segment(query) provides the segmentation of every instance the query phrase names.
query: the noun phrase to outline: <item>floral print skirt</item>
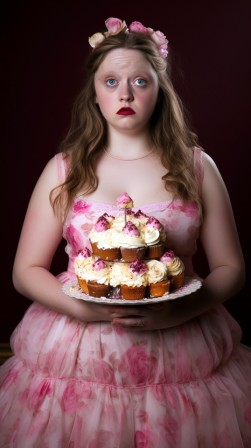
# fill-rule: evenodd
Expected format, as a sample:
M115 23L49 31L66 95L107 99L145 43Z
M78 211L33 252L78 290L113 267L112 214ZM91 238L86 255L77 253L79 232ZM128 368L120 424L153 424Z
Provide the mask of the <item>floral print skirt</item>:
M0 369L0 448L215 448L251 448L251 349L240 344L241 332L238 325L222 305L203 315L179 327L166 330L138 333L112 326L108 323L84 323L46 309L34 302L14 332L11 341L14 354Z

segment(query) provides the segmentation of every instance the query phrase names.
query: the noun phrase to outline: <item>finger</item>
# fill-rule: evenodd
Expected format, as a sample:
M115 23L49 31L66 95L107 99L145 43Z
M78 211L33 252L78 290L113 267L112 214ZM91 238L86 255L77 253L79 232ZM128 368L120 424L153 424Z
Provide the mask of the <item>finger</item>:
M127 318L114 318L112 321L112 325L117 325L125 327L132 327L141 328L145 326L145 320L140 317L134 318L136 317L129 317L131 318L125 317Z
M113 312L119 315L125 316L127 315L136 316L144 316L144 309L142 309L146 307L138 307L122 306L114 309Z

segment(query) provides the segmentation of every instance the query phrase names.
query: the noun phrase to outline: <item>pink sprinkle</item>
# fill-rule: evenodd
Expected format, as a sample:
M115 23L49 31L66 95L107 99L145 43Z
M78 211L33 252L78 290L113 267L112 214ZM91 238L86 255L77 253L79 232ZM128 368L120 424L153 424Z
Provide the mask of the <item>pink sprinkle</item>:
M140 217L145 218L149 218L147 217L149 216L144 213L139 209L135 214L135 216L134 214L135 218L142 218Z
M86 258L91 257L91 252L89 248L85 247L81 250L80 254L84 257L82 258Z
M119 208L132 208L133 206L133 201L129 195L125 192L118 197L116 203Z
M136 259L136 260L131 263L130 263L129 267L133 273L139 274L143 274L147 269L147 265L140 259Z
M151 227L155 229L161 229L162 227L162 225L155 217L151 216L146 223L146 226Z
M124 227L123 226L122 232L131 236L139 236L140 234L140 233L137 227L130 221L128 221Z
M169 250L165 252L160 259L160 261L165 262L170 262L174 260L175 258L175 254L173 250Z
M106 264L105 263L102 259L99 259L95 261L92 265L93 270L98 271L106 268Z
M109 227L109 223L102 215L97 221L94 227L97 232L99 232L106 231Z

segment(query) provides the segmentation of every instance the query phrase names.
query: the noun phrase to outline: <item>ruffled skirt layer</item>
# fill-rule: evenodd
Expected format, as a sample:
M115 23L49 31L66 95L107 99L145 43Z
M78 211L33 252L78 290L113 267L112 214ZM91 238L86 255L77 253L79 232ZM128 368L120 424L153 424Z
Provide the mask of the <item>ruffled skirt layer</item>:
M114 327L107 323L90 323L86 324L46 309L34 303L28 310L13 334L11 342L15 355L0 368L0 448L187 448L251 448L251 349L240 344L241 333L238 325L222 306L179 327L166 330L139 333Z

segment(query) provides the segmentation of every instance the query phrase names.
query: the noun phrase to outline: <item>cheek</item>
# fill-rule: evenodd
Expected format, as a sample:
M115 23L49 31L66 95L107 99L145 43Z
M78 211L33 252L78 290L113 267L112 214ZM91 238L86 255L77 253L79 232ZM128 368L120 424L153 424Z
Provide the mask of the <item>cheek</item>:
M151 96L142 97L140 100L140 103L142 108L145 112L146 113L151 115L155 108L157 101L157 97L153 96L149 95Z
M111 112L113 106L113 102L111 97L107 95L99 94L97 97L97 103L103 115L105 116Z

